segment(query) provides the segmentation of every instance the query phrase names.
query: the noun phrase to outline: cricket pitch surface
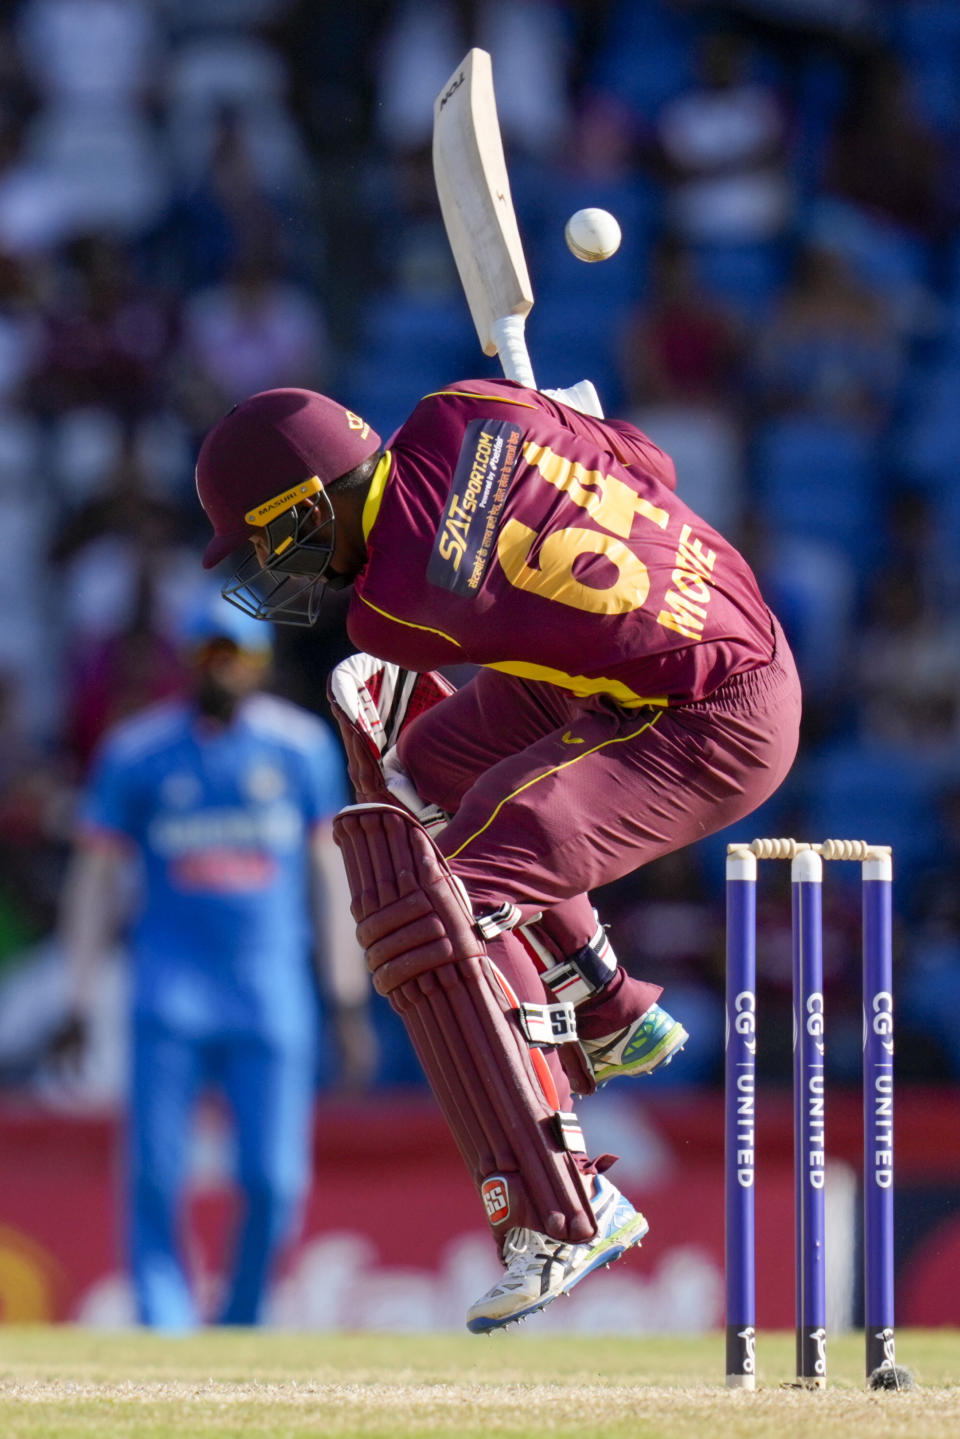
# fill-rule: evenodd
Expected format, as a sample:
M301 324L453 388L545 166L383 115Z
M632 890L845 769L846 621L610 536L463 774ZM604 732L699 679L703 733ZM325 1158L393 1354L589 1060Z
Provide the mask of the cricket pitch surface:
M5 1439L233 1439L323 1437L327 1439L491 1439L495 1436L548 1436L552 1439L780 1439L815 1435L817 1439L955 1438L960 1432L960 1331L907 1329L897 1334L897 1358L914 1373L915 1387L908 1392L869 1392L864 1385L862 1334L829 1338L830 1388L819 1394L780 1387L791 1379L793 1336L760 1334L758 1389L754 1393L727 1391L722 1380L723 1344L721 1336L612 1338L567 1336L536 1337L533 1321L521 1328L491 1336L289 1333L272 1330L215 1330L173 1337L134 1331L111 1333L62 1327L6 1327L0 1330L0 1436Z

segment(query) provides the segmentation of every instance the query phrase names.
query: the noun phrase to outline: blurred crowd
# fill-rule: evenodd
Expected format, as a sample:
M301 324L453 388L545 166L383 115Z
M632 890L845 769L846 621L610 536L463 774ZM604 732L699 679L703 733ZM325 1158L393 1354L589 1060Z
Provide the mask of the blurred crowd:
M261 388L298 384L331 392L387 435L422 394L460 376L496 372L479 352L437 211L429 156L433 98L470 43L490 49L508 161L537 300L527 328L538 378L551 387L593 378L609 412L630 417L675 457L684 498L746 550L793 643L806 689L805 742L792 778L749 831L866 838L895 846L900 1054L906 1077L960 1077L960 1030L950 1021L960 993L960 252L960 0L324 0L19 0L0 22L0 1082L27 1084L57 985L34 984L24 1020L24 974L49 962L76 795L106 726L182 685L173 636L199 569L204 530L192 483L199 437L233 402ZM669 1079L719 1080L723 835L611 888L601 899L621 958L671 987L671 1007L701 1039ZM847 871L831 882L826 906L830 1064L851 1079L859 1058L858 887ZM760 908L763 1000L783 1036L760 1060L781 1075L789 1066L789 913L785 886L770 876ZM326 669L346 651L335 603L315 634L278 634L277 689L322 712ZM563 246L564 220L583 204L612 209L625 231L621 251L606 264L584 267Z

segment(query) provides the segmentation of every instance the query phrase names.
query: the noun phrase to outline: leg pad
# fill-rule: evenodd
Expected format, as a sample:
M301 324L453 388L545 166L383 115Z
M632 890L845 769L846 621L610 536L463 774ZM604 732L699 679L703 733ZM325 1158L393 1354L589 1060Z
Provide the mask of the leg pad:
M462 887L419 822L400 808L376 803L348 807L334 821L334 836L344 856L359 940L365 951L378 992L385 995L402 1018L427 1077L485 1205L488 1219L498 1237L514 1226L530 1227L564 1242L583 1242L597 1231L586 1187L574 1154L583 1148L574 1116L559 1113L556 1090L543 1056L523 1035L515 1002L491 964Z

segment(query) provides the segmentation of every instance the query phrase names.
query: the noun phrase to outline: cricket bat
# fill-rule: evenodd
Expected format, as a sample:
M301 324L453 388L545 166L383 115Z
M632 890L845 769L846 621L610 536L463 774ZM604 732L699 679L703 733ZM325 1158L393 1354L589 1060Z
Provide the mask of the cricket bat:
M525 323L534 299L512 200L495 101L491 57L484 49L472 48L436 98L434 109L433 164L436 188L447 235L482 349L489 356L498 355L505 377L532 389L537 388L525 339ZM603 411L594 385L587 379L565 390L543 391L553 398L602 419Z
M525 319L533 304L533 294L512 201L495 100L491 58L486 50L472 48L438 95L434 106L433 163L436 188L447 234L482 349L488 356L499 355L505 376L531 389L536 386L524 335Z

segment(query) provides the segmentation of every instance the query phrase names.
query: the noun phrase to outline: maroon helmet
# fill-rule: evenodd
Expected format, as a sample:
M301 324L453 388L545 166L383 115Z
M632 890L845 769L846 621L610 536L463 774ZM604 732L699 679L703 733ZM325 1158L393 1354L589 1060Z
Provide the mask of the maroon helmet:
M233 408L207 435L200 449L196 470L197 496L215 532L203 555L204 568L211 568L248 542L254 529L266 531L270 555L262 564L254 553L246 557L223 588L225 598L257 618L312 625L318 611L323 577L329 566L335 543L334 514L325 488L380 450L380 437L362 418L320 393L290 388L259 392Z

